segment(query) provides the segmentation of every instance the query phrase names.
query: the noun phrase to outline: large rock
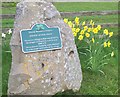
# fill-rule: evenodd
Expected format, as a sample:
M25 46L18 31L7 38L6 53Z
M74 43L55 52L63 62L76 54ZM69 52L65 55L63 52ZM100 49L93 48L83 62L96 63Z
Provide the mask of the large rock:
M76 91L80 89L82 78L81 66L80 63L76 47L72 33L71 28L66 24L64 22L60 15L60 14L52 4L52 3L42 0L39 1L41 2L29 2L23 1L17 4L17 11L14 26L14 31L10 42L12 53L12 65L10 74L9 78L8 89L8 94L11 95L40 95L53 95L57 93L68 89L73 89L71 90ZM58 50L45 51L33 53L30 53L26 54L22 52L20 34L20 30L25 29L30 29L35 23L44 23L48 25L50 27L58 26L60 29L61 34L62 38L62 42L63 46L62 49Z

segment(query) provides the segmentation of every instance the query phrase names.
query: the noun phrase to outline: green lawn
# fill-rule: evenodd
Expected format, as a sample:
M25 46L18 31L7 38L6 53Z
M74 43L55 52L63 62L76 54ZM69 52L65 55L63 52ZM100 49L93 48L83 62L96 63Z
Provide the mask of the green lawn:
M9 6L8 8L4 8L0 9L0 12L2 9L2 14L15 14L16 12L16 7L12 7L10 8Z
M5 51L10 51L10 45L9 47L10 37L12 36L8 35L10 36L7 35L7 39L2 40L2 45L3 43L2 48L2 72L4 76L3 75L2 81L3 81L2 85L3 85L2 89L2 93L5 95L7 92L7 86L9 73L11 65L11 53Z
M86 21L90 21L91 19L94 20L95 23L118 23L118 15L106 15L104 16L80 16L80 20L81 22ZM2 23L3 26L1 27L6 28L13 28L14 19L3 19L2 22ZM66 17L64 18L70 18L68 19L72 20L76 17Z
M108 95L114 95L118 93L118 44L117 46L118 42L118 39L115 37L113 37L112 40L112 44L115 48L115 57L109 62L110 64L105 66L103 69L103 70L105 73L105 75L100 74L96 74L91 72L90 71L83 68L83 81L82 86L80 92L82 94L84 94L97 95L97 94L102 95L102 94L106 95L110 94ZM81 62L82 66L87 64L84 64L84 56L80 56L80 57L82 60Z
M4 2L3 4L2 2L2 7L16 7L16 2L12 3L14 2Z
M109 65L106 65L103 69L103 70L105 73L105 75L104 75L100 73L94 73L83 68L85 64L84 63L85 57L82 55L80 55L81 62L83 74L83 79L81 88L79 92L74 93L71 91L67 91L63 93L59 93L56 95L68 95L72 94L76 95L78 94L82 94L87 95L85 94L94 95L116 95L118 91L118 40L116 37L117 34L118 36L118 28L116 27L112 28L108 28L109 30L114 32L115 36L112 39L112 45L114 46L115 50L115 54L114 59L111 60ZM64 12L68 11L72 12L83 11L89 11L94 10L92 11L103 10L117 10L118 5L119 4L114 2L110 3L99 3L85 2L83 3L54 3L58 10ZM9 52L4 52L6 51L10 51L9 43L10 39L10 36L7 36L7 39L2 41L3 42L2 51L2 66L3 70L2 72L4 76L2 80L3 82L3 89L2 91L4 95L7 94L7 87L8 79L11 63L11 53ZM118 16L116 15L108 15L106 16L81 16L80 19L82 21L90 20L92 19L97 23L117 23L118 21ZM12 28L13 26L14 19L5 19L3 20L2 21L2 27L5 28ZM3 13L6 14L14 14L16 9L15 6L15 4L9 3L10 4L6 3L4 5L11 6L11 5L14 7L12 8L3 9ZM73 17L67 17L71 20L73 20L75 18Z
M80 22L81 20L82 22L86 20L87 21L94 20L94 22L99 23L118 23L118 15L102 15L104 16L98 15L94 15L96 16L82 16L78 17L80 18ZM76 17L68 17L70 20L72 20ZM66 18L67 18L67 17L66 17Z
M2 28L13 28L14 19L3 19L2 22Z
M57 2L59 3L54 3L54 4L59 11L64 12L72 12L87 11L95 11L110 10L118 10L118 3L116 2L71 2L73 3L69 2L65 3L66 2Z
M70 3L66 2L62 3L64 2L58 2L54 3L54 4L59 11L62 12L72 12L87 11L95 11L110 10L118 10L118 3L116 2L68 2ZM5 8L5 7L2 9L2 13L5 14L15 14L16 8L15 4L12 5L11 3L7 4L8 3L2 3L3 6L7 5L5 6L9 6L7 7L9 8ZM9 7L10 6L11 4L12 8Z

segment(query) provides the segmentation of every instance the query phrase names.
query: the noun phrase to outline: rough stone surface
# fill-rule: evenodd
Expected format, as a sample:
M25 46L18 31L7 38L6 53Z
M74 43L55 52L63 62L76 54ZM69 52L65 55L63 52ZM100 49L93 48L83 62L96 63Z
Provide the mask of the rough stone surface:
M34 2L27 2L23 1L17 4L17 11L14 26L14 31L12 36L10 46L11 44L12 56L12 65L10 74L9 78L8 89L8 94L11 95L53 95L59 92L66 90L71 89L74 91L76 91L80 89L82 79L82 75L80 62L77 51L76 46L74 42L74 38L72 34L72 32L68 25L64 23L63 19L61 18L60 14L52 4L46 1L42 0L41 1L36 3ZM53 27L57 26L59 27L61 31L62 40L63 48L59 50L47 51L32 53L25 54L22 52L21 45L20 34L20 30L25 29L30 29L35 23L44 23L48 25L49 27Z

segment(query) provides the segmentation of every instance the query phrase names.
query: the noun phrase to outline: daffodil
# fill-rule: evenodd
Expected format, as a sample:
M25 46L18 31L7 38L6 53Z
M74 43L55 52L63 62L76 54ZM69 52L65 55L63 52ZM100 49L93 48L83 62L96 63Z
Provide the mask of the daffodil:
M92 28L94 28L94 24L95 25L93 21L92 26Z
M72 33L74 34L72 35L77 36L77 33L75 32Z
M97 26L98 30L101 30L101 25L99 25Z
M79 17L76 17L75 19L75 23L78 27L79 23Z
M68 19L65 18L64 21L66 23L68 23Z
M73 29L75 26L74 22L72 25Z
M91 34L87 33L85 34L88 39L90 36L90 35Z
M107 29L105 29L104 32L104 34L108 35L109 33Z
M75 22L79 22L79 17L76 17L75 20Z
M80 23L78 22L76 22L76 24L78 27Z
M85 20L82 24L83 27L86 23Z
M104 47L107 47L107 42L104 42Z
M88 28L88 26L84 26L84 27L85 32Z
M93 21L92 19L90 22L90 25L92 25Z
M78 22L79 21L79 17L76 17L75 20L75 22Z
M108 42L108 47L112 46L111 45L111 42L109 40Z
M95 39L93 37L92 40L93 44L95 41Z
M112 52L111 55L112 58L114 56L114 52Z
M88 28L88 32L91 32L92 30L92 28Z
M82 35L86 32L84 30L81 30L80 34Z
M5 38L6 36L6 34L4 33L2 33L2 38Z
M77 28L76 30L77 34L80 30L80 28Z
M68 24L72 29L73 24L70 20L68 23Z
M113 36L113 32L110 32L109 35L109 37L112 37Z
M76 29L77 28L72 28L72 32L74 32Z
M93 29L94 34L97 34L98 33L98 29L96 28Z
M78 38L79 40L83 40L84 36L82 35L81 34Z

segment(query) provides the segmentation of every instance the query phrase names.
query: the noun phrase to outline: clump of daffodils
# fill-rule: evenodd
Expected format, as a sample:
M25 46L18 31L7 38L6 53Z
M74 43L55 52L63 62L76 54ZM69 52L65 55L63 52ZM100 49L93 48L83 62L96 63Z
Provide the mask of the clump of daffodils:
M75 37L75 41L78 48L82 48L82 45L85 49L85 44L87 44L86 49L87 47L87 51L89 51L90 55L89 53L90 59L88 59L88 64L87 64L89 69L101 71L100 68L101 67L106 64L107 64L104 60L110 55L112 58L114 55L114 51L110 51L113 53L109 53L107 54L103 52L104 50L102 49L107 49L112 48L111 37L112 37L114 33L110 31L107 29L103 29L101 25L95 25L95 21L94 23L93 20L91 20L88 22L85 21L81 22L80 23L80 19L81 18L77 17L73 20L75 21L69 21L68 19L64 19L64 22L68 24L71 28L74 36Z

